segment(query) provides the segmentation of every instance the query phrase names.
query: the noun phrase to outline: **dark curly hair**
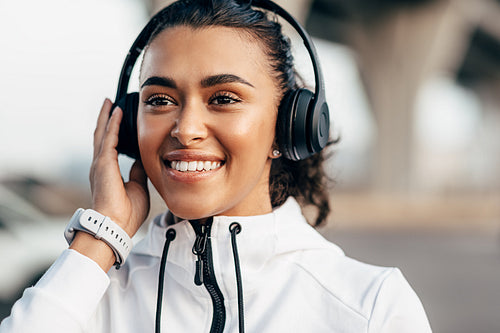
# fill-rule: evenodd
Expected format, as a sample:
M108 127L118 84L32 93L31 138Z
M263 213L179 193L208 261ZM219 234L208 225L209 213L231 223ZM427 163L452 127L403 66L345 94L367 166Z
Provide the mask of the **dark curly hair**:
M250 1L224 0L179 0L164 8L157 16L157 24L147 44L149 45L161 32L168 28L178 26L188 26L195 29L212 26L219 26L239 29L261 45L269 60L271 68L271 74L276 80L281 93L280 100L290 91L301 86L301 81L295 70L289 37L283 35L281 25L275 16L260 10L253 9L250 5ZM294 161L283 158L274 159L271 168L269 184L269 189L272 207L281 206L289 196L295 197L301 204L314 206L317 210L317 215L312 225L318 226L325 221L330 211L328 191L328 179L323 169L324 153L320 152L304 160ZM277 124L276 133L277 139L283 135L282 131ZM279 108L279 112L286 112Z

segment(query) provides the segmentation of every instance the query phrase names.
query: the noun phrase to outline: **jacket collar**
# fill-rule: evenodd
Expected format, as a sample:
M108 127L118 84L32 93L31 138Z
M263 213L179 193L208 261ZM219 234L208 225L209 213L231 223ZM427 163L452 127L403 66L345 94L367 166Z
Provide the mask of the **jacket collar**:
M233 222L238 222L242 227L242 232L237 236L239 244L248 241L264 240L273 244L271 254L278 254L292 251L327 247L331 248L332 244L323 239L307 222L302 214L300 206L293 197L289 197L285 203L268 214L253 216L214 216L213 221L211 235L212 242L230 241L229 225ZM141 255L147 255L157 257L161 257L165 239L165 233L168 228L174 228L178 234L175 241L188 242L192 245L196 236L188 220L183 220L173 225L168 225L167 220L169 214L166 212L155 217L149 226L147 234L144 239L139 242L132 252ZM256 242L253 246L249 246L258 249ZM266 252L270 250L267 244ZM341 252L340 248L336 249Z
M342 255L342 250L335 245L327 241L307 223L301 212L301 208L294 198L289 198L285 203L268 214L256 216L214 216L210 236L214 269L219 286L226 298L236 299L236 279L229 227L232 222L238 222L241 226L241 231L236 237L245 294L253 292L261 283L265 283L261 273L264 267L279 255L295 252L314 250L328 249ZM167 213L159 216L150 224L147 236L133 249L132 254L161 257L162 251L165 241L166 230L172 228L176 230L176 237L170 245L167 260L167 270L172 278L201 297L207 297L206 293L202 293L203 288L197 288L193 282L196 257L191 251L196 238L195 232L189 221L185 220L169 226L166 224Z

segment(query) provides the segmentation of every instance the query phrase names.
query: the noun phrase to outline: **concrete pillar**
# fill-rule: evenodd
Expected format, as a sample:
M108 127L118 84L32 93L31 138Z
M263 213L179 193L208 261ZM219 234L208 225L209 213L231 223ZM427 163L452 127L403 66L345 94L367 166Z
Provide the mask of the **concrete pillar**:
M371 179L371 187L375 190L385 192L408 192L411 187L411 179L413 164L413 108L418 89L425 78L439 71L451 71L457 67L461 60L460 56L466 46L467 34L463 33L466 27L449 0L428 3L421 7L399 8L386 15L383 20L364 22L355 29L352 41L359 57L362 76L366 84L368 96L377 122L377 141L374 145L374 155Z

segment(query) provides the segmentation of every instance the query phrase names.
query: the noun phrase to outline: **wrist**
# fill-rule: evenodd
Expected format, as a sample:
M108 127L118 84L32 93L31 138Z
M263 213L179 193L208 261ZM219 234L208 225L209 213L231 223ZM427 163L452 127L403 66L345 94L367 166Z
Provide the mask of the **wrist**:
M75 236L69 248L78 252L94 261L106 272L114 265L116 260L115 255L113 251L110 246L103 241L95 238L95 237L89 234L84 232L78 231Z
M109 217L105 216L94 210L90 209L85 210L80 208L75 213L68 224L65 230L64 235L69 245L71 245L75 238L75 234L78 232L81 234L87 234L93 238L101 241L100 243L92 242L95 244L99 244L103 243L113 252L115 259L115 263L118 268L124 263L132 247L132 241L128 234L118 225L112 221ZM88 237L84 237L83 239L88 239Z

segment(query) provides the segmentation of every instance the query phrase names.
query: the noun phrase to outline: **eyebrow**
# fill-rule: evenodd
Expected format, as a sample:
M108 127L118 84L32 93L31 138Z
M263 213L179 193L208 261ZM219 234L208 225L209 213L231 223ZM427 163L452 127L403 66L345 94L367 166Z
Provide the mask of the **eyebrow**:
M217 74L219 75L215 75L204 78L201 82L201 86L205 88L213 86L220 84L229 83L241 83L247 85L251 87L255 87L252 84L240 77L236 75L230 74Z
M201 86L204 88L226 83L239 83L254 87L251 83L236 75L230 74L218 74L201 79ZM141 85L141 89L146 86L155 85L174 89L178 87L175 82L172 78L166 77L153 76L146 79L144 83Z
M169 88L177 88L176 84L174 80L168 77L164 77L154 76L145 80L145 82L141 85L141 89L146 86L155 85L161 86Z

